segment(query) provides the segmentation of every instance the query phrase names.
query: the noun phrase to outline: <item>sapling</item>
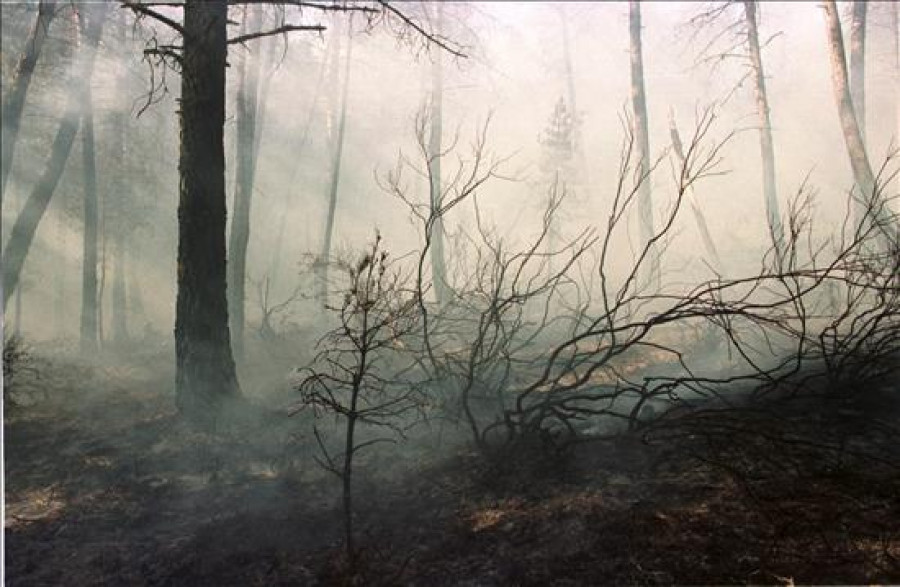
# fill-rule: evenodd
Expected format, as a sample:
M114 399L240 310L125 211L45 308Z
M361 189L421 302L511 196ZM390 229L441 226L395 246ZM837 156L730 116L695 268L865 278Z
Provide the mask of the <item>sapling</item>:
M403 339L415 331L419 319L418 302L413 292L405 287L406 279L402 273L391 268L387 252L383 249L380 235L376 235L374 242L356 262L337 262L337 268L348 279L337 303L326 303L326 310L337 318L338 324L318 341L318 352L310 365L302 370L303 377L297 388L303 396L293 413L309 407L315 414L314 433L320 452L316 462L341 480L346 557L351 568L355 563L356 553L354 539L352 490L354 458L359 451L379 442L394 442L403 436L405 419L419 406L410 374L415 363L407 357ZM322 418L334 416L339 423L334 429L343 448L340 452L330 446L321 427ZM362 438L364 431L373 433Z

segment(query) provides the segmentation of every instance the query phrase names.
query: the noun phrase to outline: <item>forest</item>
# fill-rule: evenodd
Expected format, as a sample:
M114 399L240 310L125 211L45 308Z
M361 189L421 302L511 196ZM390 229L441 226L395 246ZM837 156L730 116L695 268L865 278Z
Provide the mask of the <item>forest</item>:
M0 3L3 350L3 580L5 585L270 585L423 586L757 584L900 584L900 11L894 1L526 2L339 0L13 0Z

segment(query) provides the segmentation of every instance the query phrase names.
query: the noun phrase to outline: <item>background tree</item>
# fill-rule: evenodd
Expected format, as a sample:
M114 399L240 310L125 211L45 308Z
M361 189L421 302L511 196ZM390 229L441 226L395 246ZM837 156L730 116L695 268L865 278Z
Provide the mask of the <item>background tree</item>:
M56 12L56 3L52 0L41 0L38 5L38 13L16 66L12 87L5 96L2 106L2 146L0 150L0 201L6 192L7 181L11 167L20 125L28 91L35 68L39 59L53 19Z
M852 103L862 138L864 143L866 139L866 94L865 90L866 68L866 37L867 15L867 1L856 0L852 2L851 11L850 38L850 87Z
M261 132L261 128L257 123L259 80L261 56L253 57L248 50L240 61L236 115L237 119L237 157L235 191L228 255L229 263L228 296L232 344L236 356L239 360L243 355L245 316L246 265L247 251L250 235L250 222L256 160ZM244 8L245 28L249 20L249 30L259 30L262 22L262 6L256 5Z
M76 89L70 93L65 112L53 142L46 167L31 192L16 220L3 253L3 283L4 309L18 284L23 266L38 226L58 185L70 153L80 122L82 106L86 99L92 73L97 45L108 10L105 5L85 5L82 9L87 12L87 23L84 34L85 40L79 53L78 64L74 69L73 80Z
M95 148L93 95L88 85L81 115L82 158L83 172L83 221L84 225L82 247L82 281L80 331L80 345L83 353L91 354L97 351L99 342L98 323L98 255L99 207L97 183L96 152Z
M857 221L862 223L862 215L872 207L866 204L874 197L875 179L865 146L863 136L854 109L850 92L842 30L838 11L834 0L829 0L824 3L827 39L832 71L832 84L845 143L860 198L857 208L861 212Z
M328 266L331 253L340 182L347 114L347 105L349 97L349 83L352 60L352 27L349 22L346 28L347 40L343 77L340 82L340 109L333 132L331 144L333 149L330 168L331 172L328 187L328 205L324 230L323 242L319 260L319 269L320 273L319 282L320 286L319 297L323 301L327 298L328 278ZM332 77L334 81L332 87L336 90L338 82L337 66L340 55L340 33L335 33L332 58Z
M736 56L750 64L747 70L734 87L741 87L748 78L752 85L755 103L755 111L759 133L762 177L762 188L767 227L774 242L782 242L783 232L778 194L775 150L771 119L771 110L762 51L775 36L762 40L759 33L760 5L756 0L731 1L714 3L690 19L689 24L694 30L695 36L712 29L712 39L701 50L699 59L701 63L710 63L716 68L727 59ZM732 8L738 8L740 13L732 16ZM719 40L724 40L724 44L718 44Z
M649 126L645 87L642 41L641 7L639 0L632 0L629 4L629 23L631 78L631 93L632 111L638 158L638 164L636 168L636 182L639 187L638 214L642 247L651 241L654 234L653 206L651 184L649 177L651 171L649 137ZM652 283L659 284L660 270L658 252L655 246L649 251L651 256L647 278Z

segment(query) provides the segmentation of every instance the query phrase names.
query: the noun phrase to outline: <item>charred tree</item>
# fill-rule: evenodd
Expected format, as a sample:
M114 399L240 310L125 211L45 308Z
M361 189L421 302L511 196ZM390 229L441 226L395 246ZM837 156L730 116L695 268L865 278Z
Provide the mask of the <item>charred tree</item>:
M0 146L0 199L5 194L7 181L10 171L27 94L35 68L41 54L56 7L54 0L42 0L39 4L37 17L26 41L25 46L16 66L13 81L2 106L2 146Z
M175 338L176 342L176 390L178 407L188 419L205 426L214 426L225 401L240 395L230 340L226 295L226 261L225 238L226 213L224 138L228 3L224 0L187 0L184 6L181 100L180 118L181 124L178 260Z

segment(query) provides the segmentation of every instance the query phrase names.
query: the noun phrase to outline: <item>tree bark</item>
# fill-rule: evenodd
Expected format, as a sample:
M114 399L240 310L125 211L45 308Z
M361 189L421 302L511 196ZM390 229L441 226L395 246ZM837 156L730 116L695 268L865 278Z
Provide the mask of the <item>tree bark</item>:
M649 124L647 110L642 49L641 16L640 1L630 0L629 11L631 82L631 93L635 135L639 157L637 170L639 183L638 190L638 207L641 241L642 247L651 241L654 235L653 209L650 176ZM656 247L651 246L649 252L649 283L658 285L660 278L659 260Z
M760 151L761 155L763 192L767 223L773 243L780 249L783 243L783 229L781 221L776 182L776 164L768 98L758 30L757 0L744 0L744 6L748 37L748 51L751 67L760 137Z
M18 285L22 269L39 224L52 198L65 167L80 124L82 106L85 102L93 67L96 49L107 12L106 6L92 10L84 33L86 41L79 52L74 78L76 89L69 95L66 110L50 150L50 157L44 170L29 195L11 230L10 236L2 256L4 309Z
M83 353L89 355L96 353L98 346L98 234L99 216L93 114L92 93L88 90L82 114L81 125L83 172L83 220L84 226L82 246L82 298L80 322L80 348Z
M440 207L442 198L441 162L443 107L443 75L442 52L437 50L432 65L432 91L430 115L429 157L430 199L431 211L434 215ZM437 214L431 229L430 240L432 268L432 277L437 305L442 306L449 300L449 286L447 278L445 251L445 240L443 218ZM442 34L444 12L443 4L437 3L436 34Z
M240 78L237 99L237 152L234 206L228 252L228 295L232 345L235 355L239 360L243 355L245 312L246 261L249 240L251 207L256 163L258 88L260 57L252 60L246 53L240 64ZM261 6L257 5L248 8L250 15L250 30L259 30L261 21Z
M322 251L320 257L320 298L323 302L327 298L328 282L328 265L331 252L334 225L337 203L345 131L349 84L349 78L352 54L352 30L348 23L347 32L347 50L345 58L345 68L341 96L341 109L337 126L337 134L335 142L331 169L332 171L329 192L329 205L326 220ZM335 56L335 61L339 52L339 47Z
M42 0L39 4L37 17L26 41L25 47L17 63L11 87L2 105L2 145L0 145L0 200L5 193L27 94L34 70L41 53L50 25L55 13L55 1Z
M862 139L865 144L866 137L865 79L866 28L867 14L867 1L855 0L852 5L851 20L850 43L850 89L853 106Z
M180 120L181 126L178 263L175 336L176 348L176 391L178 408L187 419L206 428L214 429L226 401L240 396L231 347L226 297L226 258L225 237L226 213L224 136L227 41L227 2L223 0L187 0L184 7L184 24Z

